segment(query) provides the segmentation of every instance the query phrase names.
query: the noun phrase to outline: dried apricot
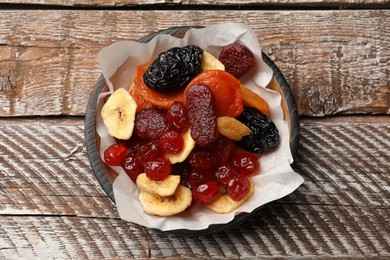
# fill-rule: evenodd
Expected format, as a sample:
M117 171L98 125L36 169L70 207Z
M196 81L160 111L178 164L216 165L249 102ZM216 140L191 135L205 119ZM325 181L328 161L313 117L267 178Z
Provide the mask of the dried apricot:
M242 93L242 97L244 104L244 105L248 106L253 107L260 111L264 114L268 116L270 115L269 106L269 104L261 97L259 95L248 88L241 84L240 86L241 88Z
M145 99L143 97L138 91L134 84L135 83L133 83L130 88L129 92L130 94L133 98L137 105L136 113L143 109L148 108L154 107L154 105Z
M240 85L240 81L228 72L221 70L209 70L201 73L192 80L185 91L187 91L190 86L199 84L208 86L212 93L215 99L216 103L216 116L226 116L235 117L242 113L243 109L243 105L242 96Z
M183 90L180 90L171 92L167 92L167 93L156 90L150 88L144 83L143 76L145 72L148 68L150 64L145 64L137 67L136 72L135 82L135 86L141 96L146 100L156 106L163 108L169 109L173 103L173 102L177 101L184 102L184 95Z

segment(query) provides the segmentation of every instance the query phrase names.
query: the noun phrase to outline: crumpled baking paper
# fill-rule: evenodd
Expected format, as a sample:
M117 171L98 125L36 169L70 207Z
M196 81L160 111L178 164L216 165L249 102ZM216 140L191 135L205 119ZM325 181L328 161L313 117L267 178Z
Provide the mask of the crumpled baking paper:
M112 167L119 175L113 183L113 189L118 212L122 219L148 227L159 229L164 231L180 229L193 230L202 230L213 224L222 224L230 222L240 212L250 212L265 204L283 197L294 191L303 181L302 177L293 171L290 165L293 161L289 146L289 132L287 124L283 119L283 112L280 104L281 96L276 92L265 88L272 78L272 71L263 61L261 57L261 49L256 35L247 25L235 23L228 23L197 29L193 28L186 32L185 37L180 39L169 35L160 34L147 43L141 43L133 41L119 41L101 50L98 56L99 63L108 86L110 92L101 93L98 99L96 125L97 132L101 139L100 155L103 159L103 151L115 141L110 137L102 121L100 114L103 99L106 95L119 88L124 88L128 89L133 80L135 70L138 65L153 61L159 53L173 47L179 47L191 44L197 45L217 57L218 57L222 47L237 40L242 42L252 51L256 58L256 67L254 72L242 79L242 83L263 97L270 104L271 118L279 130L281 141L277 149L273 152L260 157L261 173L252 177L255 187L254 195L246 202L233 212L226 214L217 214L203 206L195 205L188 210L175 216L167 217L152 216L145 213L138 199L138 189L121 167Z

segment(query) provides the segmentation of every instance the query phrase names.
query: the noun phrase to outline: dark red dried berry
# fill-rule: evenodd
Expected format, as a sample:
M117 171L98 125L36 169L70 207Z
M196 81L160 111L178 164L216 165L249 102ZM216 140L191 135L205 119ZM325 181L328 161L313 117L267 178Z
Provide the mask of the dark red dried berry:
M209 181L217 180L215 175L214 170L208 169L204 170L196 169L192 169L190 173L188 178L190 183L191 183L191 186Z
M132 180L134 183L139 174L143 173L143 167L142 162L138 160L134 153L128 153L125 158L122 160L121 165L124 170L127 174Z
M169 130L169 122L166 120L164 111L160 109L154 108L146 108L148 109L143 109L136 114L135 123L135 134L141 138L150 140L159 138L161 134Z
M159 140L154 140L147 142L139 147L136 153L136 156L139 161L145 161L152 157L156 157L161 155L162 153L159 148L158 141Z
M247 152L238 152L232 157L232 161L234 165L238 170L241 174L249 176L258 172L260 168L260 166L259 162L257 158L254 154Z
M193 188L192 186L192 192L194 200L201 203L206 205L213 201L216 197L219 192L219 189L217 181L211 181L203 183L194 186Z
M198 150L193 150L189 155L187 159L190 166L196 169L206 170L207 169L211 169L215 167L217 163L217 158L216 154L208 151Z
M212 93L209 88L205 85L197 84L190 86L186 92L186 106L188 110L188 113L191 131L191 136L194 140L197 145L202 146L206 146L214 141L218 138L218 130L215 109L215 101Z
M233 165L229 164L223 164L217 169L215 174L218 181L220 183L226 187L228 187L230 181L234 179L238 174L238 172L236 168Z
M191 168L188 164L187 161L184 161L184 162L172 164L171 176L172 175L179 175L180 177L180 184L186 187L191 188L191 185L189 180L189 176L191 172Z
M249 192L251 184L250 181L247 176L243 175L238 175L231 180L230 179L227 190L228 192L228 196L232 199L236 201L240 200Z
M164 157L153 157L148 160L144 162L144 169L146 176L152 180L157 180L155 181L166 179L164 178L168 177L171 171L171 164L168 158Z
M246 46L239 42L233 42L223 48L219 56L219 60L225 65L225 70L230 73L237 78L240 78L252 68L254 67L255 63L255 59L253 54Z
M161 151L165 154L171 153L175 154L179 152L183 149L184 145L184 141L182 136L178 133L174 131L167 131L162 134L159 139L159 147Z
M189 126L188 112L187 109L183 103L179 101L175 101L172 105L168 110L166 114L166 118L171 124L173 129L178 132L180 133L187 129Z
M128 151L128 148L123 144L111 144L104 152L104 160L108 165L113 166L119 166L121 162L126 155Z

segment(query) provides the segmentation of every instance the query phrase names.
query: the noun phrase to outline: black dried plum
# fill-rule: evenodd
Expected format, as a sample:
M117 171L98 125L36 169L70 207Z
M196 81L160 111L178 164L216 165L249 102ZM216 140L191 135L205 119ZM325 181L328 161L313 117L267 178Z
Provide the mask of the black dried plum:
M175 91L184 88L194 77L200 73L201 69L201 58L203 51L200 47L193 45L189 45L184 47L174 47L164 52L160 53L158 57L153 62L149 67L143 76L144 81L147 86L153 89L165 92Z
M245 136L237 143L240 147L248 151L256 153L265 153L270 151L274 149L278 144L280 140L278 129L269 117L256 109L251 107L244 107L244 111L236 118L250 128L251 132L249 136Z

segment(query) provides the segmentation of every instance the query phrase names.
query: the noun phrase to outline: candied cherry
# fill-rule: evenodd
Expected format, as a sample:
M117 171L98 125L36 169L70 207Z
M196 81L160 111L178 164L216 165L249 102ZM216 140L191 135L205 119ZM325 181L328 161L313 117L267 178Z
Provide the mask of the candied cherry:
M136 152L136 156L138 160L143 161L145 161L152 157L156 157L160 155L161 153L161 152L158 145L158 140L151 140L153 141L149 141L139 146Z
M260 168L260 166L259 162L257 158L254 154L247 152L238 152L232 157L232 161L234 165L238 170L241 174L249 176L258 172Z
M184 146L184 142L183 138L180 134L175 131L171 130L171 131L164 132L159 138L158 145L159 145L159 149L165 154L170 153L176 154L182 150Z
M144 162L144 169L146 176L152 180L159 181L157 180L162 180L169 176L172 168L169 159L165 157L153 157L148 159L148 160Z
M249 179L247 176L243 175L238 175L234 177L234 178L230 180L227 188L228 196L233 200L238 201L240 200L249 192L251 184Z
M196 185L192 188L192 192L194 199L195 200L203 204L208 204L214 200L219 192L219 189L217 181L210 181Z
M238 174L238 172L236 168L232 165L227 163L222 165L216 170L215 174L218 181L219 182L226 187L228 187L230 181L235 178Z
M138 160L134 153L128 153L122 161L121 164L122 167L127 174L135 183L137 176L143 172L143 166L141 162L141 161Z
M190 153L188 157L188 161L191 167L195 168L196 169L201 169L205 170L207 169L211 169L215 167L217 162L217 157L215 153L207 151L201 150L195 150Z
M119 166L121 162L127 154L128 150L127 146L124 144L111 144L104 152L104 160L108 165L113 166Z
M215 174L213 170L208 169L204 170L196 169L192 169L188 177L188 179L191 185L192 186L209 181L213 181L216 180Z
M168 122L171 123L173 129L180 133L187 129L189 126L188 112L186 107L183 103L179 101L175 101L172 105L167 111L165 116Z

